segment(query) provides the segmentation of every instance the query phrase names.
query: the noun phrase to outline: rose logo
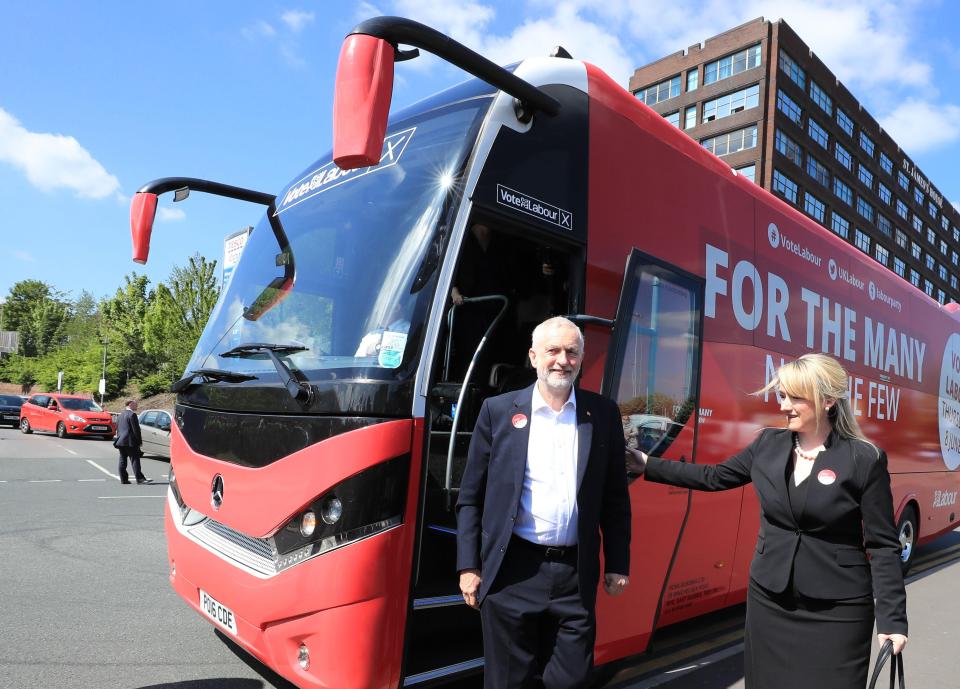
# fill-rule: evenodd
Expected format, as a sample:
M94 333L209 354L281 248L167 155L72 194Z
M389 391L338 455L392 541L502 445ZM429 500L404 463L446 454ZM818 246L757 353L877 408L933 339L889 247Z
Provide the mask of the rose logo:
M828 265L828 273L831 279L836 281L838 273L838 267L835 259L830 258Z

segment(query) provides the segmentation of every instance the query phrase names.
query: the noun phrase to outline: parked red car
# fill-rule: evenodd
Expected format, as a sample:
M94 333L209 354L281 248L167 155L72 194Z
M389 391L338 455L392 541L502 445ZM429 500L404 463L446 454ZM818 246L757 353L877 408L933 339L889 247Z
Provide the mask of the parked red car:
M55 393L43 393L31 396L20 409L20 430L26 434L36 431L54 432L61 438L72 436L97 436L105 438L112 438L117 430L110 413L105 411L93 400L88 397Z

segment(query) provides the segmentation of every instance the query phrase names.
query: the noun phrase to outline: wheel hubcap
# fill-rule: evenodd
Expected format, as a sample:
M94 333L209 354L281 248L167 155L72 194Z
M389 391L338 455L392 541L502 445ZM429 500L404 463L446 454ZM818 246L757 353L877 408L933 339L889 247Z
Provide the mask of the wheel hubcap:
M909 561L912 551L914 539L914 529L912 523L908 521L903 524L900 530L899 538L901 546L901 560L905 562Z

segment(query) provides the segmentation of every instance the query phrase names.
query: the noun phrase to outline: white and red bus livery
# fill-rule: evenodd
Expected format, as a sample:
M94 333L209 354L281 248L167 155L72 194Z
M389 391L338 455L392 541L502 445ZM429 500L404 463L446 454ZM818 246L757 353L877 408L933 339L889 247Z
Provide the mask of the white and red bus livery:
M299 686L388 689L429 684L482 667L478 616L461 602L456 576L454 503L475 416L482 398L532 383L526 353L532 326L551 315L566 314L583 325L587 342L581 385L617 399L630 442L670 460L715 464L749 443L760 427L783 423L774 394L753 398L780 363L810 350L831 353L849 369L851 401L865 433L888 452L905 566L917 545L957 526L960 453L960 325L952 304L943 307L708 153L592 65L559 53L500 68L423 25L394 17L362 23L345 41L336 80L334 153L310 165L276 196L195 179L169 178L146 185L132 202L134 258L145 262L158 193L186 189L230 196L267 206L211 316L178 390L166 519L171 584L180 596L238 645ZM633 527L632 586L616 600L600 596L596 660L601 664L645 651L655 629L743 601L758 529L758 506L751 488L704 494L640 481L631 484ZM478 77L388 117L395 61L416 56L399 44L429 49ZM497 292L452 305L450 291L466 268L462 253L475 222L492 228L506 277Z

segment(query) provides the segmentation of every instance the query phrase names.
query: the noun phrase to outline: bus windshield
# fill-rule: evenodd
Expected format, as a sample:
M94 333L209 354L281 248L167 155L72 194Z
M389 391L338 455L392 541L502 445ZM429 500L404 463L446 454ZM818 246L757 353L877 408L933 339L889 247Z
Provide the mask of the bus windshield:
M241 259L219 300L186 370L215 369L251 374L261 381L276 382L275 366L265 351L251 348L222 357L229 350L254 343L275 345L286 363L309 381L400 380L415 372L425 316L431 300L445 228L460 188L459 179L491 99L476 96L400 118L388 129L380 165L342 172L327 157L308 169L277 197L275 206L250 234Z

